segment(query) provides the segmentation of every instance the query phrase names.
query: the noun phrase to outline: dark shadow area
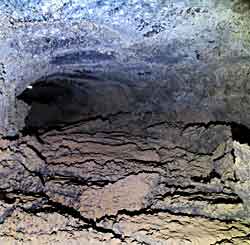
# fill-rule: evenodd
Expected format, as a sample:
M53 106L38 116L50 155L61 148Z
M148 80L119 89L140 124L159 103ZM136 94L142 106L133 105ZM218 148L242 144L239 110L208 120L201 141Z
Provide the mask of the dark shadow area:
M125 112L135 108L134 95L135 95L137 99L145 100L143 91L139 92L133 92L129 86L113 81L103 81L90 77L81 77L77 76L73 77L67 74L64 76L55 76L44 78L34 83L21 93L17 98L17 102L20 108L20 114L26 113L25 122L25 127L21 132L33 132L38 130L41 131L55 128L59 128L75 122L92 120L94 118L100 118L101 120L109 115Z
M64 80L56 80L43 81L39 81L34 84L32 88L28 88L21 94L17 98L18 101L22 101L30 107L28 114L25 120L26 130L44 129L52 127L69 122L76 119L83 110L83 109L88 107L86 88L75 83L70 81Z
M4 202L8 204L12 204L15 203L16 199L15 197L9 197L7 192L1 191L0 192L0 200L2 200Z
M71 90L67 84L60 82L62 83L52 82L48 82L44 81L46 82L39 82L35 84L32 88L33 89L26 89L21 95L17 97L20 100L22 100L29 105L32 105L32 103L46 104L48 105L53 104L60 100L60 97L71 96Z
M250 129L247 127L243 125L235 123L231 123L232 136L233 140L234 140L242 144L246 144L250 145Z
M214 180L215 178L219 179L221 178L220 174L219 174L214 170L213 169L209 175L205 177L201 176L195 176L191 177L191 180L195 182L198 182L207 184L211 182L213 178Z

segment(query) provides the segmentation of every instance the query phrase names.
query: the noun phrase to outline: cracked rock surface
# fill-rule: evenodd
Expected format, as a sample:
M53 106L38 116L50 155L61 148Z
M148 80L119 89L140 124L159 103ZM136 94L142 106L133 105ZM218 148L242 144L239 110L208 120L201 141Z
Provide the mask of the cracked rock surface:
M92 1L65 0L61 1L38 0L8 1L3 0L0 4L0 237L0 245L73 244L114 245L125 244L140 245L232 244L239 245L250 244L250 105L249 66L250 38L249 34L250 2L246 0L228 1L171 0L167 1L120 0Z
M6 139L1 141L1 228L1 239L4 244L66 244L86 243L91 244L228 244L249 244L250 231L249 226L249 162L250 146L233 141L232 129L236 125L220 124L171 124L165 121L158 121L150 115L142 115L137 117L122 113L105 118L96 118L75 123L62 127L39 132L34 135L25 135L16 139Z

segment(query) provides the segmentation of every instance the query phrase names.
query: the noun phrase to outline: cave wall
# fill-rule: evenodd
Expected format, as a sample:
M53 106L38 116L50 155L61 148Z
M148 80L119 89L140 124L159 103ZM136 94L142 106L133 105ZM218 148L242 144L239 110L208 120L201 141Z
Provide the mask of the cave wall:
M171 123L167 121L153 121L152 115L146 115L142 118L122 113L104 118L95 118L29 135L13 140L1 140L1 223L0 240L5 244L71 244L249 244L249 165L250 147L233 140L231 125L208 124L195 124Z
M203 1L199 0L161 1L60 1L27 1L1 1L0 6L0 207L0 243L7 244L164 244L249 244L250 238L250 185L249 93L249 34L250 6L249 1Z

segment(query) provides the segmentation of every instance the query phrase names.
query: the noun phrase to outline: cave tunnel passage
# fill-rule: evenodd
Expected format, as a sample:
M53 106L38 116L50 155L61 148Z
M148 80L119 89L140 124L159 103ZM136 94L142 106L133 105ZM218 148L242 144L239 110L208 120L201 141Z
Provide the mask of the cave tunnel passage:
M50 127L66 122L73 120L76 115L81 107L86 107L87 101L87 95L84 89L80 86L75 83L63 80L62 81L58 80L46 81L47 80L37 82L32 86L27 87L24 92L17 97L18 101L22 101L30 106L29 112L25 120L26 129L31 128L46 128Z
M52 76L38 81L28 86L21 94L17 96L17 103L19 103L21 107L25 106L29 108L25 119L25 130L41 130L64 126L70 123L87 120L97 117L105 117L105 116L127 111L134 105L133 96L130 96L130 89L125 85L118 82L107 81L103 81L93 77L74 77L73 79L67 75L63 75L61 76Z
M50 127L72 120L81 106L86 106L87 100L85 91L74 83L63 80L63 81L56 80L50 81L38 81L32 86L27 87L24 92L16 98L24 102L30 106L29 112L25 120L26 128L45 128Z
M1 0L0 4L5 1L14 10L1 17L0 47L0 84L6 84L6 92L0 85L0 126L4 133L0 145L0 244L124 244L234 244L249 244L250 232L250 148L249 79L250 70L249 47L249 36L250 0L179 0L159 1L137 0L107 0L15 1ZM1 115L6 111L6 118Z
M42 79L28 86L21 94L17 96L17 102L23 101L21 105L29 107L25 120L25 126L23 131L38 131L48 130L52 128L62 127L68 124L87 120L98 117L104 118L108 115L114 115L121 112L132 112L139 111L146 106L149 100L149 92L151 93L152 89L147 87L143 89L119 83L120 82L103 81L98 79L93 76L87 76L73 77L66 74L58 76L53 76ZM237 141L242 144L246 144L250 145L250 129L242 124L230 122L233 140ZM167 121L163 114L158 118L163 118ZM156 97L160 94L156 92ZM139 107L141 103L144 107ZM228 125L227 121L224 125ZM185 122L180 123L185 125ZM223 122L218 123L223 125Z

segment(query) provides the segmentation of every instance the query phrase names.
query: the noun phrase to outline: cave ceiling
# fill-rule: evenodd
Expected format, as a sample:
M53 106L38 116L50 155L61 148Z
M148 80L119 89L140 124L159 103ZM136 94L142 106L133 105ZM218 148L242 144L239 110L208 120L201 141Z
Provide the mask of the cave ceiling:
M81 83L87 80L93 80L97 86L112 86L119 83L126 91L131 91L129 98L135 97L134 88L141 88L141 93L146 95L138 105L133 102L132 109L165 113L169 121L204 122L215 121L236 122L249 126L250 119L249 108L249 97L250 89L248 81L250 71L249 66L250 39L249 28L249 1L205 1L191 0L145 1L141 0L99 1L78 0L52 1L47 0L19 1L1 1L0 8L1 19L0 48L3 80L1 104L3 112L13 110L14 97L19 95L29 86L37 81L53 78L59 79L63 78ZM5 122L1 122L2 128L7 127ZM130 111L131 105L128 105L125 111Z

